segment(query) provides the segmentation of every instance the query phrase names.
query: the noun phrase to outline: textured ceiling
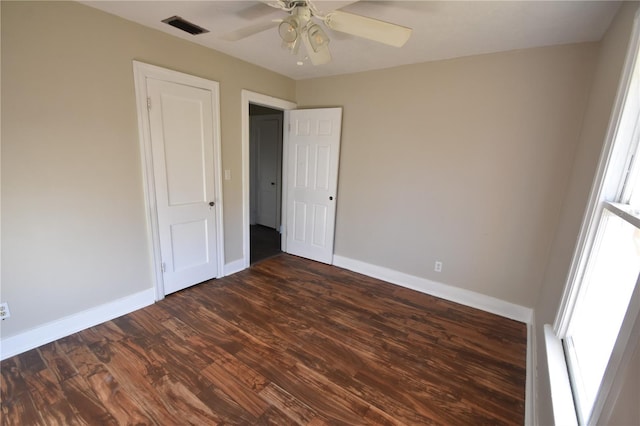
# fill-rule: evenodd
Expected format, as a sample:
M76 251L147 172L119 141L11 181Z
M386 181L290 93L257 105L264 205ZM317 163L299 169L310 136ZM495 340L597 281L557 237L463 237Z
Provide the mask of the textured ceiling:
M413 34L404 47L396 48L328 30L333 61L324 65L314 66L304 59L304 48L300 49L299 59L280 47L281 43L276 26L240 41L225 41L220 37L235 30L256 24L286 17L286 13L256 1L88 1L82 3L219 51L296 79L301 79L349 73L465 56L541 46L600 40L621 3L616 1L337 1L318 1L314 2L319 9L326 12L337 8L413 28ZM160 22L175 14L211 31L205 34L193 36ZM302 58L304 65L296 65Z

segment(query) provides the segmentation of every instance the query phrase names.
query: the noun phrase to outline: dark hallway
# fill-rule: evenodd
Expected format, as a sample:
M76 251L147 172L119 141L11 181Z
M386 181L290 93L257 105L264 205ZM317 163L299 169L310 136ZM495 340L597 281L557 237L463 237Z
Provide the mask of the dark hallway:
M250 225L250 245L251 243L250 260L251 264L252 264L273 256L281 252L281 235L275 229L260 225Z

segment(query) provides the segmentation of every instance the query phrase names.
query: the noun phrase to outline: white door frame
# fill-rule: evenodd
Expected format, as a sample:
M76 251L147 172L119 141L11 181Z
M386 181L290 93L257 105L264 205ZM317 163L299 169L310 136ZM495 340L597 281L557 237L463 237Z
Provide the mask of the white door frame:
M214 153L214 185L216 217L217 249L217 278L223 277L224 257L223 212L221 173L220 118L219 93L219 83L210 80L136 61L133 61L133 65L138 124L139 139L142 167L143 188L147 218L147 230L148 240L151 248L152 272L152 277L155 287L156 301L161 300L165 297L159 232L151 145L150 126L147 101L148 98L146 80L150 78L209 90L213 93Z
M241 90L241 99L242 147L242 179L243 225L243 267L247 269L250 265L250 148L249 137L250 133L249 104L255 104L268 107L273 109L285 111L297 108L297 104L289 101L254 92L247 90ZM283 131L283 155L286 155L287 139L287 132ZM286 213L284 208L281 208L282 215L281 224L286 223ZM284 187L286 180L285 168L283 167L282 185ZM282 206L286 205L286 198L283 190L282 199ZM284 237L282 249L286 252ZM285 118L283 124L286 128L287 123ZM284 157L282 164L286 164Z

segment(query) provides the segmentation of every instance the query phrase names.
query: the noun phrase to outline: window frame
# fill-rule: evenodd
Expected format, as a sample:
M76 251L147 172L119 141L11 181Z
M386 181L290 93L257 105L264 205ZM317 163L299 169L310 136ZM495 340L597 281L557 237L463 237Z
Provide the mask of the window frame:
M579 358L571 339L566 336L562 337L563 350L568 372L574 403L577 418L580 424L599 424L605 401L612 388L614 379L625 351L628 346L633 349L637 343L637 335L635 341L631 335L631 331L640 311L640 273L635 281L632 293L606 367L590 412L584 418L581 403L584 391L580 369L577 368ZM600 216L601 218L605 210L611 215L619 218L637 229L640 229L640 217L634 214L629 213L629 205L604 201L601 203ZM596 247L599 236L596 236L596 242L592 248ZM600 226L598 231L603 230Z
M640 9L636 14L614 106L597 170L575 249L562 299L553 326L553 334L562 341L567 335L569 325L579 299L583 278L596 243L602 216L605 209L635 226L640 228L640 218L628 210L628 206L615 201L629 201L629 192L625 185L629 171L629 166L640 167L640 158L632 158L631 154L635 149L632 136L630 142L618 142L619 131L628 131L621 128L624 110L632 82L634 69L640 66L640 32ZM633 328L640 318L640 278L636 283L628 308L590 413L586 418L582 418L578 400L573 392L575 415L580 424L594 424L601 420L605 403L611 391L618 370L629 357L628 352L633 351L638 343L638 336L632 333ZM632 135L637 135L640 120L637 120ZM571 366L567 359L567 355L563 354L567 369L571 371Z

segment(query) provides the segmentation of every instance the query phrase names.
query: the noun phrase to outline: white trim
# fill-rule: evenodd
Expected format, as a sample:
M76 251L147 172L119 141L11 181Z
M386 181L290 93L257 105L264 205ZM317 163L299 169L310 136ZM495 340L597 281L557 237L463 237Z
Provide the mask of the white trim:
M544 324L544 331L548 370L550 389L550 395L554 420L554 424L559 425L574 426L578 426L578 421L574 403L564 350L560 339L549 324Z
M113 319L150 305L154 303L156 290L152 287L147 289L96 307L53 321L16 335L5 338L0 341L0 359L5 359L59 339L85 329Z
M250 143L249 138L250 134L249 103L285 111L297 108L296 103L243 89L241 93L242 161L242 185L243 239L243 259L245 268L250 267L250 155ZM281 209L282 215L281 223L285 224L285 199L283 190L282 204L283 208ZM283 131L283 152L286 152L286 133L288 132ZM282 185L284 186L286 182L283 169ZM286 119L283 124L286 126ZM286 164L283 160L282 164Z
M224 276L226 276L234 274L243 270L246 269L244 258L242 258L225 264L224 269Z
M146 91L145 74L142 68L143 64L133 61L136 102L140 153L142 163L143 190L145 199L145 210L147 214L147 234L152 253L152 280L155 284L155 300L161 300L164 296L164 284L161 263L158 259L161 259L158 228L155 189L153 177L153 165L151 152L149 120L146 106L143 100L147 98Z
M533 320L533 309L468 290L444 284L390 269L334 254L333 265L408 288L460 304L475 308L528 324Z
M535 312L533 312L531 322L527 326L527 342L526 365L525 405L525 426L534 426L538 424L537 421L536 409L537 405L537 383L536 379L537 373L537 346L535 316Z
M224 276L224 241L221 150L219 83L214 81L140 62L133 60L133 66L140 147L142 166L143 186L147 216L147 233L151 250L153 272L152 277L155 289L155 300L160 300L164 298L164 286L162 268L162 260L157 215L151 142L149 117L147 106L147 90L146 79L150 78L210 90L212 94L212 99L214 131L214 188L215 196L217 248L217 278Z
M289 130L291 127L289 114L285 113L283 116L283 126L282 161L282 180L281 184L283 189L281 196L281 201L282 205L281 210L281 225L280 229L281 237L281 251L288 253L287 240L288 231L286 226L287 216L288 191L286 190L289 177L287 164L289 163L288 155L290 143L290 132Z
M609 212L618 216L623 220L631 224L637 228L640 228L640 218L638 210L626 204L612 203L604 200L603 204L603 208L607 209Z

